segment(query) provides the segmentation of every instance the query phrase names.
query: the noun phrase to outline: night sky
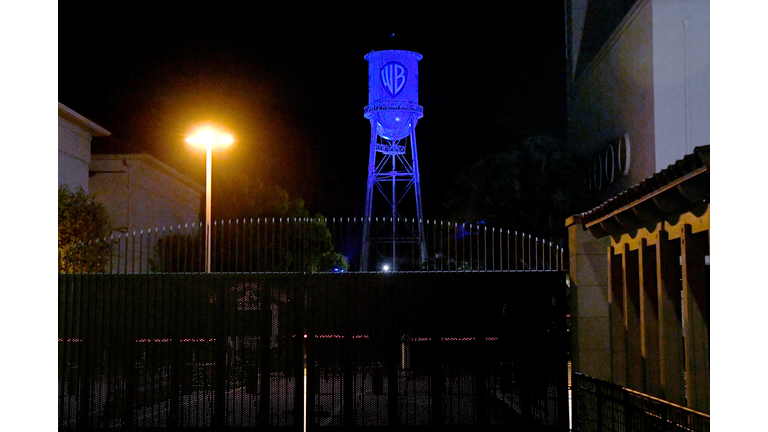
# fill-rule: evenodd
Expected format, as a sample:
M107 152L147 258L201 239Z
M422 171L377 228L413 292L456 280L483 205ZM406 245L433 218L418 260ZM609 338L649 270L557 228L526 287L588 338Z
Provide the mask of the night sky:
M362 56L373 50L398 49L421 52L419 100L425 114L416 127L425 218L442 217L442 205L459 170L485 154L495 152L529 135L546 133L564 140L566 127L565 34L563 2L531 2L541 5L515 11L490 9L477 12L434 10L428 12L405 9L398 12L396 3L367 10L320 12L290 10L276 11L228 8L215 12L205 9L170 13L147 10L135 11L88 9L67 11L67 19L59 18L58 100L113 133L109 138L94 138L93 153L149 153L204 185L204 152L189 147L182 140L193 124L210 119L229 128L235 135L236 145L214 154L214 194L230 193L217 187L217 177L241 173L287 189L291 196L304 198L308 210L330 216L363 216L370 126L362 111L367 103L367 63Z
M371 50L402 49L420 52L420 103L426 112L417 129L426 217L438 216L442 199L459 168L528 134L544 132L565 135L565 30L563 1L539 2L479 12L447 11L445 7L412 16L411 4L390 2L365 13L335 10L340 19L326 20L327 13L308 13L295 4L277 14L250 6L237 10L217 4L195 9L192 2L180 3L172 14L133 1L122 10L61 5L61 9L36 2L9 2L3 11L4 84L13 97L2 106L7 123L21 123L24 127L8 128L3 184L26 186L5 190L5 203L53 202L53 173L38 183L35 161L48 138L38 138L41 119L47 117L57 87L59 101L112 132L111 137L94 141L94 152L147 152L203 183L205 158L184 146L184 129L209 115L236 131L238 144L214 158L215 169L245 170L306 199L309 209L331 216L363 215L369 125L362 112L367 102L367 63L362 57ZM765 328L765 291L752 289L747 298L742 294L764 279L763 231L759 228L743 235L744 215L763 215L765 204L753 188L765 184L766 141L761 129L768 114L764 101L768 98L764 52L766 6L755 2L712 2L712 154L718 165L712 181L712 200L719 203L715 224L721 228L712 239L715 285L734 289L713 290L712 315L719 318L712 331L712 406L718 410L718 422L740 431L761 423L764 403L755 389L766 388L768 375L754 372L764 368L764 348L756 332ZM24 289L6 289L1 317L26 331L5 333L7 346L29 346L29 340L49 340L57 309L55 296L38 296L30 303L29 274L39 274L42 260L54 267L54 211L47 206L44 211L5 212L3 221L10 229L8 259L1 260L7 286ZM47 342L32 346L33 356L6 356L6 369L22 371L8 380L18 402L3 423L29 427L29 419L56 425L56 412L27 403L55 381L55 346ZM55 283L55 271L47 271L45 287ZM45 136L55 140L53 121ZM462 4L465 8L482 9L482 5ZM51 245L41 255L40 244Z

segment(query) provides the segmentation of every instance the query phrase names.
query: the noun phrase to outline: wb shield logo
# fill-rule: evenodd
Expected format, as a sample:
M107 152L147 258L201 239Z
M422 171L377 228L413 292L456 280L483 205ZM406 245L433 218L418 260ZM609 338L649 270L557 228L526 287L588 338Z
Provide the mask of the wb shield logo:
M381 82L385 90L391 97L396 98L403 90L407 81L407 69L400 62L389 62L382 66L380 70L380 76Z

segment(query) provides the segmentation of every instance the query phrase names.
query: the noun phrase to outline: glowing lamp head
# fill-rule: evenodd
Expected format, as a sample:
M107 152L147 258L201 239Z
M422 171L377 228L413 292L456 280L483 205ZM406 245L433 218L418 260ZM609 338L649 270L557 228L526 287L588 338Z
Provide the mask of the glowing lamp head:
M210 146L211 147L219 145L227 146L233 143L233 137L227 133L221 132L214 128L209 126L205 126L196 130L192 136L186 138L186 141L191 144L206 147Z

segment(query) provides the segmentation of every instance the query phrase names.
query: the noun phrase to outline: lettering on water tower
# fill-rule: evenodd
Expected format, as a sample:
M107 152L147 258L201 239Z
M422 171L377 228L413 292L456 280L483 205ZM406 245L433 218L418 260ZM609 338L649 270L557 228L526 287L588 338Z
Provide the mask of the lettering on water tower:
M386 91L391 97L396 98L402 91L405 87L407 81L408 69L399 62L393 62L395 61L387 63L380 68L380 77L382 85Z

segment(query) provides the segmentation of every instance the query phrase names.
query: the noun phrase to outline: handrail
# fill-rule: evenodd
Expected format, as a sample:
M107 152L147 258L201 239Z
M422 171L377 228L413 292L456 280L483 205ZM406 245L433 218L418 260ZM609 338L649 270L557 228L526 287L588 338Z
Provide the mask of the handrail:
M578 372L573 372L571 389L572 393L572 422L574 431L587 430L599 430L606 431L619 430L623 431L644 430L677 430L693 432L708 432L710 428L710 415L616 384L600 380Z
M705 417L708 419L711 418L709 414L694 410L690 408L656 397L625 387L622 387L622 389L634 395L653 400L653 401L671 406L677 409L683 410L695 415Z

